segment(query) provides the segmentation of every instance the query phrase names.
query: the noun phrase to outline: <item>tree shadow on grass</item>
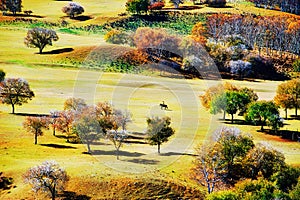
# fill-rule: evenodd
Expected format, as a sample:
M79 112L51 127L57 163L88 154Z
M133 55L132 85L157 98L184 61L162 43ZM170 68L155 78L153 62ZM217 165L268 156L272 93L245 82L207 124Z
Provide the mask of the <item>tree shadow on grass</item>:
M300 115L295 116L297 115L290 115L289 121L290 120L300 120Z
M184 155L193 156L197 156L197 154L184 153L174 152L168 152L166 153L161 153L158 155L163 156L171 156Z
M29 113L16 113L13 115L23 116L28 117L26 116L33 117L49 117L49 114L43 114Z
M125 161L135 163L141 164L154 165L159 163L159 162L158 160L148 159L142 159L134 158L136 159L124 160Z
M44 18L44 16L36 15L29 14L31 15L20 13L14 15L11 13L6 13L5 16L18 17L25 17L40 18Z
M72 19L80 21L86 21L94 18L90 17L92 16L81 15L79 16L77 16L73 18Z
M50 51L44 52L40 55L58 54L69 52L71 52L75 49L71 48L63 48L59 49L57 49Z
M78 149L75 147L70 146L66 145L64 145L49 143L51 144L39 144L42 146L50 147L54 148L63 149Z
M63 191L63 193L61 194L59 194L56 196L61 198L59 199L66 200L89 200L92 198L86 195L78 194L74 193L76 192L68 191Z
M111 155L115 156L116 155L116 151L115 150L107 151L98 150L94 150L93 152L92 150L92 153L83 152L83 154L98 155ZM145 154L137 152L133 152L119 151L119 156L132 157L139 157L145 155Z

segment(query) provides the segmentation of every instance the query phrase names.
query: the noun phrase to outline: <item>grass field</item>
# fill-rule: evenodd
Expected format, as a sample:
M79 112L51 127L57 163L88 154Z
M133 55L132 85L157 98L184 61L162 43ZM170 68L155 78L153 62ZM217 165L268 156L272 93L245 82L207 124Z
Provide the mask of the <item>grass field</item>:
M30 167L37 165L46 160L55 160L67 171L71 178L66 190L81 195L95 199L101 195L108 198L124 198L134 194L127 194L124 188L134 184L135 180L145 180L145 184L140 188L147 188L152 179L165 181L199 189L205 191L202 187L197 185L190 177L190 170L193 165L195 147L210 139L211 133L223 125L238 127L244 132L252 135L256 143L260 142L267 143L285 154L287 163L300 167L300 143L261 133L258 126L232 125L219 119L221 115L213 116L200 105L199 97L208 87L225 81L189 79L179 79L160 77L157 72L147 72L149 76L142 74L105 73L80 67L70 61L81 61L87 58L95 48L103 50L111 47L106 44L101 36L90 34L81 34L77 35L57 30L60 39L52 45L45 48L45 54L37 54L37 49L28 49L23 42L27 29L21 26L12 26L6 25L0 27L0 68L6 72L6 77L21 77L27 80L35 94L35 98L27 104L16 108L16 115L10 114L11 107L0 103L0 170L7 176L14 178L14 188L0 193L0 199L43 199L43 196L36 196L30 191L30 187L23 182L22 174ZM157 155L157 147L144 144L126 144L122 147L120 160L116 160L114 148L110 141L102 139L98 142L92 145L93 155L83 154L87 151L85 145L67 143L63 135L57 132L57 137L52 135L52 130L45 131L44 136L38 137L38 145L34 145L33 135L26 133L22 126L25 116L29 114L47 114L52 110L62 110L64 101L70 97L80 97L85 99L88 104L94 104L100 101L107 101L113 104L116 108L129 109L132 113L133 121L128 127L129 132L143 133L146 128L146 118L156 115L163 116L170 116L176 133L168 143L162 145L161 155ZM118 18L118 13L125 11L125 0L103 1L90 0L79 1L86 9L85 15L93 18L85 21L66 20L77 26L95 23L101 23ZM23 10L33 10L33 14L43 16L40 20L56 22L64 19L60 8L68 2L64 1L47 1L24 0ZM260 99L270 100L274 97L279 81L272 81L256 80L251 82L227 80L235 85L248 87L257 92ZM240 4L235 7L229 7L222 11L235 13L250 12L272 15L280 12L268 11L252 7L247 4ZM286 120L284 129L296 131L300 126L300 120ZM217 8L201 7L197 10L190 11L207 13L221 11ZM159 104L164 100L170 109L165 111L160 109ZM53 50L61 50L66 52L53 53ZM120 194L124 190L124 196L115 196ZM111 51L112 57L117 52ZM236 119L243 119L239 115ZM293 110L288 114L294 114ZM66 51L71 48L71 52Z

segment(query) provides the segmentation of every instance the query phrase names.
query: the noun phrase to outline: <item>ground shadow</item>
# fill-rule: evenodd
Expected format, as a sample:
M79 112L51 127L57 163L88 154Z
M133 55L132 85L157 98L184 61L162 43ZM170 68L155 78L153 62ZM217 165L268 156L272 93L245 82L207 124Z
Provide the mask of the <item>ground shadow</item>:
M27 17L40 18L44 18L44 16L36 15L31 15L33 14L27 15L29 14L23 14L21 13L13 15L12 13L6 13L5 16L18 17Z
M259 131L257 132L262 132L266 134L277 136L282 138L283 139L289 140L296 141L300 142L300 132L298 131L282 130L278 130L276 133L274 130L268 129L264 129L264 131Z
M90 17L92 16L79 15L81 16L77 16L73 18L72 19L80 21L86 21L94 18Z
M135 163L141 164L154 165L158 163L159 163L159 161L151 159L140 159L134 158L136 159L124 160L125 161Z
M119 151L119 156L132 157L139 157L145 155L145 154L137 152L133 152ZM91 151L93 152L89 154L94 155L114 155L112 156L116 155L116 151L115 150L107 151L97 150L93 150L95 151ZM84 154L88 154L90 153L84 152L82 153Z
M181 6L178 8L163 8L162 11L167 11L182 10L192 10L201 9L204 7L199 5L198 5L195 5L191 6Z
M290 118L288 119L293 120L300 120L300 115L295 116L297 115L290 115Z
M49 117L49 114L42 114L28 113L16 113L13 115L23 116L38 117Z
M50 51L44 52L40 55L44 55L43 54L45 55L50 54L59 54L69 52L71 52L75 49L71 48L60 48L62 49L57 49Z
M227 119L223 120L225 119L221 119L218 121L223 121L224 124L228 124L243 125L249 125L247 126L252 125L254 125L250 123L245 121L246 120L237 119L235 119L234 118L233 123L232 123L231 119Z
M59 197L63 200L89 200L92 198L86 195L78 194L74 193L76 192L68 191L63 191L63 193L62 194L58 194L57 197Z
M66 145L55 144L49 143L51 144L39 144L42 146L50 147L54 148L63 149L76 149L78 148Z
M161 153L158 155L163 156L169 156L184 155L193 156L197 156L197 154L184 153L174 152L168 152L166 153Z

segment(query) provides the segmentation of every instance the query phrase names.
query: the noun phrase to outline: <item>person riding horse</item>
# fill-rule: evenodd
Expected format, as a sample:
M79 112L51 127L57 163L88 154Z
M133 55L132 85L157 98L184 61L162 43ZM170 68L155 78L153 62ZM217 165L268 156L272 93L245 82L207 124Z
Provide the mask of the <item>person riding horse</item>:
M167 110L168 108L168 107L164 102L163 100L163 103L161 103L159 104L161 109L163 109Z

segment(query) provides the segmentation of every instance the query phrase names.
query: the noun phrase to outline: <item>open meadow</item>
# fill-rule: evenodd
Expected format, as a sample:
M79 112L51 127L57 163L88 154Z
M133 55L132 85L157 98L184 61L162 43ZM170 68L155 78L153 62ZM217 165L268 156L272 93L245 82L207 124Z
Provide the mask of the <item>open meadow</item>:
M91 32L80 30L74 34L55 24L52 28L57 32L59 40L46 47L43 54L39 54L36 48L27 48L24 44L24 38L32 23L1 23L12 16L1 16L0 25L0 68L6 73L5 78L22 78L28 81L35 96L32 100L21 106L16 106L16 113L12 114L10 105L0 104L0 171L7 177L13 177L12 187L6 190L0 190L0 199L45 199L44 194L35 194L29 185L24 182L23 174L31 167L38 165L47 160L54 160L67 171L70 179L64 191L57 195L57 199L137 199L150 197L156 199L169 197L171 199L181 195L189 199L203 199L206 193L206 188L195 181L191 172L197 156L196 147L211 142L214 132L223 126L236 127L253 138L255 144L262 143L283 153L286 163L295 167L300 167L300 142L285 139L277 135L266 134L260 131L260 126L238 123L244 120L243 116L235 115L235 124L230 123L230 115L226 115L226 120L222 120L222 114L213 115L201 105L200 96L211 86L227 82L240 87L252 88L257 94L260 100L272 100L276 94L277 86L285 81L279 81L258 79L236 80L231 79L209 80L179 76L173 79L169 73L150 68L140 73L124 73L101 71L96 68L89 69L88 62L94 53L101 52L105 55L113 56L134 49L134 47L108 44L104 39L104 32ZM121 146L119 161L116 157L115 147L109 139L103 138L91 143L92 153L87 153L86 144L67 142L66 135L58 131L53 135L52 128L45 130L43 135L38 137L38 144L34 145L34 135L24 130L23 123L27 116L48 115L51 111L64 109L64 102L71 97L84 99L87 104L94 105L100 102L108 102L116 108L130 110L133 119L128 125L127 130L132 138ZM61 7L65 5L67 1L45 1L23 0L23 10L33 10L32 17L24 17L47 22L60 23L65 19L71 26L80 27L92 24L101 24L125 17L117 15L125 11L125 0L102 1L90 0L77 2L83 5L86 11L82 16L89 16L88 20L81 21L67 18L61 11ZM152 116L171 117L171 125L175 132L168 142L162 144L160 154L157 153L157 146L148 145L144 138L147 127L147 119ZM200 4L198 9L189 12L209 13L213 12L242 13L252 12L256 14L271 15L280 15L279 11L263 10L245 2L238 4L231 4L226 8L211 8ZM280 129L290 131L300 131L300 119L292 117L295 109L288 109L289 119L284 121L285 126ZM164 100L168 105L168 109L161 109L160 104ZM284 110L280 108L280 115L284 117ZM184 5L191 6L190 2ZM171 9L171 4L166 7Z

